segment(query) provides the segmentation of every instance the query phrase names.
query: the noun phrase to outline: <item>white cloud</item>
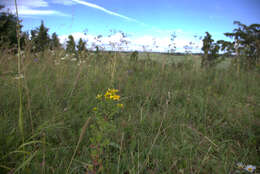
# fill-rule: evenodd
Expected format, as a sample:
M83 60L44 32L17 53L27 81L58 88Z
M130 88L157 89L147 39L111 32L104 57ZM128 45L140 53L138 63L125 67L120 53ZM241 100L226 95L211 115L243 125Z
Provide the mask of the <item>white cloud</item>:
M48 2L47 2L44 0L32 0L34 1L30 0L17 0L17 5L19 6L34 7L46 7L48 6ZM15 1L13 0L2 0L2 2L0 4L2 4L8 8L16 6L15 5Z
M170 43L171 45L175 44L177 53L178 52L184 52L185 50L184 46L192 46L192 52L200 52L200 49L202 45L201 41L192 39L191 38L187 38L184 36L177 36L177 39L176 37L173 43L171 40L170 34L168 37L156 37L147 35L142 37L134 38L131 41L133 47L134 45L134 48L138 48L138 50L142 50L144 45L145 47L146 45L146 50L156 51L163 52L167 52L173 47L169 47ZM189 44L192 42L192 45Z
M42 15L40 16L46 15L50 15L65 16L70 16L66 14L55 10L39 10L31 8L24 6L20 6L18 9L19 15Z
M76 32L78 33L72 33L76 43L77 43L80 38L81 38L86 41L89 49L93 45L98 45L102 46L107 50L111 50L112 48L111 46L112 42L115 46L117 50L123 40L126 40L128 42L127 47L125 44L121 44L121 50L128 51L133 51L135 50L142 51L167 52L168 52L169 48L169 44L171 44L170 34L169 37L156 37L148 35L139 37L130 37L124 38L122 34L120 33L114 33L116 34L109 36L111 37L105 36L101 37L99 43L96 39L96 36L87 34L87 35L84 34L80 32ZM192 42L192 47L191 51L195 53L196 52L201 52L202 43L200 40L196 40L195 38L190 39L184 36L177 36L177 37L174 41L174 42L176 46L176 52L185 52L185 46L190 46L190 42ZM68 36L68 35L59 36L61 43L65 44L67 40Z
M48 7L48 2L44 0L17 0L18 11L19 15L25 16L36 16L36 15L40 16L47 15L66 16L71 16L64 13L54 10L49 10L51 9L45 10L40 10L36 8L43 7ZM10 12L14 13L16 12L15 3L13 0L12 1L8 0L2 0L4 1L0 4L2 4L6 7L1 11L5 11L9 8Z
M52 3L60 4L67 5L73 5L76 3L71 0L52 0Z

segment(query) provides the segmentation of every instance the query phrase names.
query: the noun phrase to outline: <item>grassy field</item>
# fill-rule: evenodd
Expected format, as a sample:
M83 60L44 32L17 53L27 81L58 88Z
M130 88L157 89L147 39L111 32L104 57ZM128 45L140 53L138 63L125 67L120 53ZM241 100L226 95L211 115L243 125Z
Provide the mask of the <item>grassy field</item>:
M236 167L238 162L260 166L260 73L255 71L245 72L238 72L229 67L229 59L219 66L223 68L200 69L200 57L196 56L185 57L178 57L156 54L150 54L148 59L147 54L140 54L138 62L129 61L130 55L115 53L102 53L89 55L80 61L72 61L70 55L61 61L63 54L47 52L37 56L27 52L23 58L22 69L24 77L20 79L16 79L17 65L15 56L4 54L0 56L0 173L54 174L75 173L89 174L98 173L112 174L116 173L125 174L187 174L229 173L242 172ZM20 80L22 88L22 117L19 124L19 97L18 84Z

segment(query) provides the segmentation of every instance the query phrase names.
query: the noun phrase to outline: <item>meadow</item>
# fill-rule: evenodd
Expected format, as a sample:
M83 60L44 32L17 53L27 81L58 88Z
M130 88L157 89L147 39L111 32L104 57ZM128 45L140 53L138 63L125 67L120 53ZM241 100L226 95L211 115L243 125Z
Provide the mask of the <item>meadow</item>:
M24 76L17 76L17 57L6 52L0 54L0 173L26 173L39 174L80 173L88 174L99 173L112 174L116 173L125 174L192 174L221 173L225 174L234 173L246 173L246 170L240 170L236 163L250 164L257 167L255 172L259 172L260 160L260 71L239 71L231 66L229 58L216 67L205 69L200 68L200 56L187 55L179 56L155 53L140 53L137 60L130 60L130 53L110 52L89 53L76 60L71 56L67 56L60 50L52 52L49 51L36 55L26 51L22 57L21 71ZM19 93L18 86L20 82L22 95L20 108ZM22 112L22 118L18 115Z

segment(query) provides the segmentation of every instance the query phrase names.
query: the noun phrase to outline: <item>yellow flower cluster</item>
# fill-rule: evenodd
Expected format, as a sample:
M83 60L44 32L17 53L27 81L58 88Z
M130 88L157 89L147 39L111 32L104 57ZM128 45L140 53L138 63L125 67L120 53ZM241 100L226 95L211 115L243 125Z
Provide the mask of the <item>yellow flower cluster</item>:
M107 99L116 100L118 101L120 98L120 96L116 94L118 91L117 89L108 89L104 96L106 100Z

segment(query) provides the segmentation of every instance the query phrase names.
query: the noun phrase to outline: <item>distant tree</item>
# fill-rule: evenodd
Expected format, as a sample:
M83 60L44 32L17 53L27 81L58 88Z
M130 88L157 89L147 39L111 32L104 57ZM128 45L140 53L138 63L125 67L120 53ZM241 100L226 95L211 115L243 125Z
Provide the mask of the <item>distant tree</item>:
M76 53L76 45L74 39L75 38L71 35L69 35L68 37L69 41L68 39L66 46L66 51L69 53Z
M86 47L86 42L81 39L83 38L80 38L78 43L77 48L78 52L81 53L87 50Z
M20 39L21 45L21 49L24 50L26 45L27 45L30 40L29 35L29 33L27 32L22 32L21 35L21 41Z
M96 50L95 52L98 54L99 52L99 46L95 46Z
M201 66L204 67L208 67L214 64L214 61L217 59L218 55L218 54L220 47L217 43L214 43L214 41L211 37L211 35L207 32L206 31L206 35L202 41L203 41L203 45L202 49L204 53L203 58L202 56Z
M61 46L59 39L56 33L54 32L52 35L50 42L50 49L52 50L60 48Z
M32 30L30 31L31 39L31 40L35 40L37 35L37 31L36 30Z
M136 63L138 60L138 53L139 55L138 51L135 51L131 53L130 58L130 62L132 62Z
M225 33L225 36L229 37L233 39L234 39L233 46L234 49L231 49L231 52L236 54L235 55L238 57L242 57L246 58L241 60L245 60L245 61L248 66L246 67L254 67L260 60L260 24L252 24L248 26L238 21L234 21L234 24L239 26L230 33Z
M216 42L220 45L220 49L223 53L223 54L227 55L231 55L232 52L234 52L234 42L231 42L223 40L219 40Z
M37 42L36 44L37 40L37 33L36 28L35 30L31 30L30 33L30 39L32 46L32 50L30 51L36 52L36 46Z
M48 31L49 29L44 26L44 22L42 20L41 23L40 27L35 30L37 31L34 31L35 36L34 36L35 41L36 51L40 51L41 52L48 48L49 48L50 40L48 33Z
M41 25L37 28L35 29L30 31L30 37L32 44L32 50L36 52L41 52L48 48L49 48L50 44L50 40L51 40L48 34L48 30L50 30L44 26L44 22L42 21L41 20Z
M17 44L17 37L16 30L17 20L18 20L16 16L8 12L0 12L0 46L7 45L10 47L11 47L15 44ZM4 8L4 6L1 6L0 9ZM20 32L22 27L20 24Z
M207 58L212 44L214 41L211 37L211 35L207 32L206 31L206 36L204 37L202 41L203 41L203 45L202 49L204 52L204 57Z

